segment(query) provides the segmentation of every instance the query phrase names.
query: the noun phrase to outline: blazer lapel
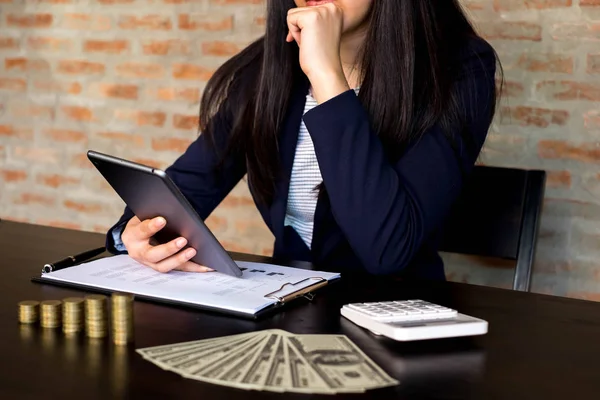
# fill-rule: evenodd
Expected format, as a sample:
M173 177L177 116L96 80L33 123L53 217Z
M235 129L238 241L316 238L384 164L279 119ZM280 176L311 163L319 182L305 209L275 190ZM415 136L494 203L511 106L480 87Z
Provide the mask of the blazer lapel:
M282 239L284 231L284 225L290 181L300 126L309 87L308 80L303 79L295 84L290 100L290 104L288 108L288 112L279 136L279 153L281 170L280 177L277 181L271 209L271 219L273 226L273 231L276 239Z

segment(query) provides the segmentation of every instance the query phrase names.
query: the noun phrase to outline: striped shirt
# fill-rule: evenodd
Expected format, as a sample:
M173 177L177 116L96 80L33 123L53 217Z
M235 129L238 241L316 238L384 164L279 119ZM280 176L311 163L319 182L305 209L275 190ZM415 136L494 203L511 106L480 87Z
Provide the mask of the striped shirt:
M284 225L293 227L308 247L310 250L313 236L314 216L318 198L318 190L315 188L322 182L322 178L311 137L305 125L304 121L301 122L291 176L288 196L287 207ZM313 108L317 106L317 102L309 92L306 98L304 113L305 114Z

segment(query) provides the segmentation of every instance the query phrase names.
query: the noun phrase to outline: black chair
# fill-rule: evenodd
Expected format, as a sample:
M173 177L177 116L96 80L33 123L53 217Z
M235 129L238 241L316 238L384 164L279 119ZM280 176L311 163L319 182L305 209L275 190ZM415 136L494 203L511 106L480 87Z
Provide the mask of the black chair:
M513 290L530 291L532 270L545 189L546 175L545 171L535 170L525 170L483 166L477 166L465 184L463 191L444 226L440 250L445 252L484 256L514 260L516 264L513 285Z

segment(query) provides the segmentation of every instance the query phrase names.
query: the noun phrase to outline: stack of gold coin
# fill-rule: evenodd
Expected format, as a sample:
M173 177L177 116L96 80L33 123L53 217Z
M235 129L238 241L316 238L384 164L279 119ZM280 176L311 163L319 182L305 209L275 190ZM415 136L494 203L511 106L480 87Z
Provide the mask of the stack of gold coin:
M63 308L63 332L66 334L73 334L78 332L82 329L83 325L84 303L84 299L79 297L69 297L62 300Z
M118 345L125 345L133 340L133 305L134 295L123 293L114 293L111 300L112 312L112 334L114 343Z
M61 324L61 306L62 302L58 300L47 300L41 302L40 306L41 314L40 318L41 326L45 328L58 328Z
M103 295L90 295L85 297L85 309L86 333L89 338L102 338L106 336L107 332L107 298Z
M19 318L19 322L26 324L30 324L38 322L39 312L39 302L37 301L27 300L29 301L22 301L18 303L19 308L18 312Z

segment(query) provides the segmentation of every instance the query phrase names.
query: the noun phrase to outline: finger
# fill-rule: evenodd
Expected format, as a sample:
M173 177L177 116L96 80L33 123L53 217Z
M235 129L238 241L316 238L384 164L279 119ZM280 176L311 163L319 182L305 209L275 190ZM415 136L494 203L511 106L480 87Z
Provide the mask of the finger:
M293 39L294 41L294 39L290 31L288 31L288 33L286 37L286 42L291 42Z
M301 38L301 31L299 27L295 25L291 24L288 24L289 29L288 38L290 38L289 42L293 41L291 39L295 40L300 46Z
M159 272L164 273L168 272L177 268L181 266L187 262L196 255L196 250L192 248L188 248L157 263L150 264L150 266Z
M300 45L301 43L301 24L300 26L301 21L298 15L290 14L288 14L287 21L288 29L289 27L289 32L288 37L292 36L295 41Z
M127 222L126 227L131 226L129 227L133 227L141 223L141 220L136 216L134 216Z
M121 236L122 241L128 250L130 250L130 239L135 239L131 237L133 236L132 232L136 231L136 227L141 223L140 219L136 216L134 216L127 222Z
M206 272L214 272L214 269L209 268L205 266L199 265L193 262L189 261L185 263L176 268L176 270L180 271L189 272L197 272L201 273Z
M315 8L313 7L296 7L288 10L288 16L292 14L304 13L308 12L312 12L311 8Z
M183 237L179 237L167 243L153 246L149 243L143 250L143 258L152 263L158 263L170 257L178 252L187 244L187 240Z
M137 225L135 230L136 234L135 235L137 239L143 240L148 239L162 229L166 224L166 220L162 217L158 217L151 219L142 221L141 223Z
M291 33L291 34L293 38L300 47L301 41L301 33L299 32L295 33Z
M289 10L287 17L287 21L288 25L293 25L298 27L298 29L302 29L307 21L312 21L320 15L319 10L320 6L316 7L305 7L293 9Z

